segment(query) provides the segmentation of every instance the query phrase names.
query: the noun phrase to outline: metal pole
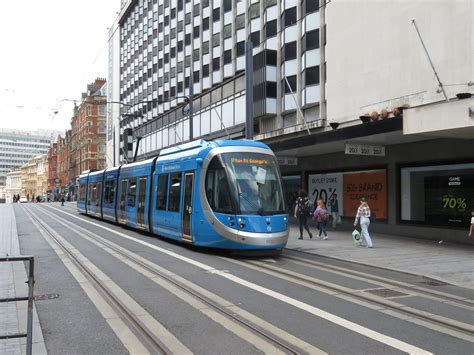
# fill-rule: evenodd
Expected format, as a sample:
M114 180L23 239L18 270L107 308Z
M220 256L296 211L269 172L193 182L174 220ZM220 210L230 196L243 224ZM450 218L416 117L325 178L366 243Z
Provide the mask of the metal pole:
M443 86L442 82L441 82L437 72L431 59L427 49L425 45L417 25L414 18L413 20L412 18L412 23L415 28L424 50L428 58L430 64L438 82L446 101L449 101Z
M320 77L320 119L327 119L326 97L325 90L326 77L325 64L326 61L325 56L325 40L326 36L325 17L326 0L319 0L320 25L320 65L319 69Z
M246 57L245 58L245 72L246 84L245 88L246 102L246 120L245 135L247 139L253 140L253 128L254 124L253 113L253 45L251 41L246 41L245 44Z
M28 287L28 299L27 322L27 339L26 354L31 355L32 353L33 326L33 310L34 288L34 257L29 258L29 264Z
M193 134L193 126L194 128L193 121L193 105L194 85L194 78L193 80L194 70L193 72L194 67L192 65L191 70L189 84L190 85L189 90L189 128L190 132L189 133L189 138L191 142L194 139Z

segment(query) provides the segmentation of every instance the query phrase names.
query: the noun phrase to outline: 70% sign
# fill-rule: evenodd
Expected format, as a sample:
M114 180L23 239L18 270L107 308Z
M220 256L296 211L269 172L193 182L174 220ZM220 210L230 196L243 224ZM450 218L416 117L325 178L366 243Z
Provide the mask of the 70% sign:
M466 209L467 205L466 200L465 198L458 197L454 197L449 195L445 195L442 199L443 209L448 209L446 208L452 209L456 209L454 208L461 209Z

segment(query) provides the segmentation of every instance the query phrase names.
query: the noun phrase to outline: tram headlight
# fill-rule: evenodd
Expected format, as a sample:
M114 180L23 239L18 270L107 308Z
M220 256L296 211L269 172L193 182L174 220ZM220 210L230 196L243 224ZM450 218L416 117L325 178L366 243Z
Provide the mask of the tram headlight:
M239 225L240 229L244 229L245 228L245 224L241 223Z
M243 217L239 217L238 220L239 223L245 222L245 219Z

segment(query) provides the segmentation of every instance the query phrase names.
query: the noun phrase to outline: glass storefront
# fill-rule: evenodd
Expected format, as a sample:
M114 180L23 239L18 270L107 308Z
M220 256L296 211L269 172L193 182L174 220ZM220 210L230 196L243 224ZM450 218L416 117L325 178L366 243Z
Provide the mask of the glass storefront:
M414 222L432 225L465 227L470 224L471 213L474 207L474 163L460 164L401 168L401 221Z

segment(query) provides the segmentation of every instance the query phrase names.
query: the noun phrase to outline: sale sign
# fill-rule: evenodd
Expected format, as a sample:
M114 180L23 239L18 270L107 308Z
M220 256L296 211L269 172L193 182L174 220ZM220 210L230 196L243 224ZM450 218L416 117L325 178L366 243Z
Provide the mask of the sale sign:
M375 215L377 219L387 219L387 185L386 170L378 170L373 171L350 173L345 173L343 176L343 197L344 201L343 208L343 216L355 216L360 205L360 198L365 197L373 215Z
M343 200L342 188L343 184L343 177L342 173L332 173L328 174L321 174L309 175L308 186L308 194L311 201L316 201L321 198L327 206L329 201L335 193L337 197L339 205L339 211L342 212Z

